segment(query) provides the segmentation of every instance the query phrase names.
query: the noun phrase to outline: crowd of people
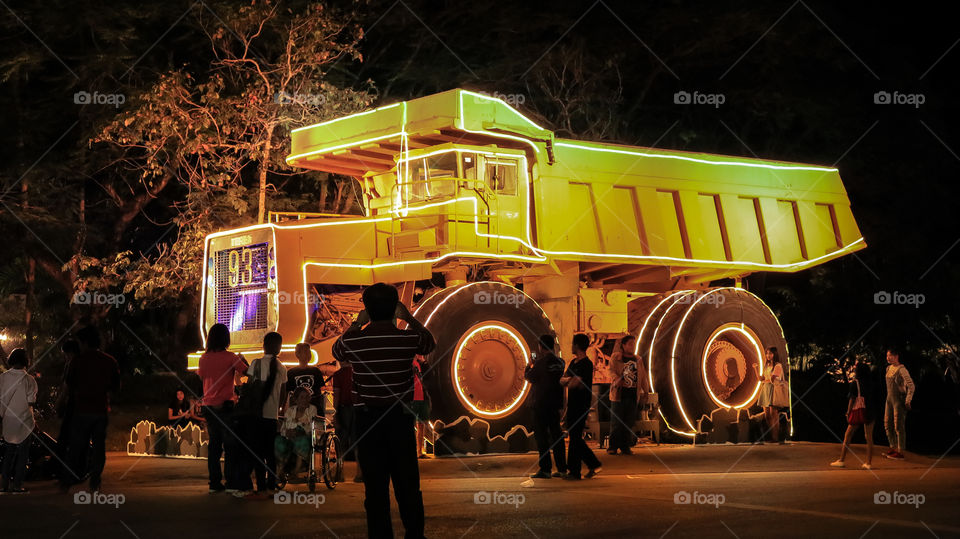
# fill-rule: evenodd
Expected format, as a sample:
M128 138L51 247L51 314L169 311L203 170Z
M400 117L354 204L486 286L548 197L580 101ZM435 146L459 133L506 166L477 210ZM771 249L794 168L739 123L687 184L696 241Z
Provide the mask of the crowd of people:
M296 469L311 457L314 423L327 417L323 387L332 386L336 432L342 443L341 457L357 459L356 481L364 483L368 531L371 536L392 536L389 493L391 482L407 537L423 536L424 516L418 460L424 456L424 434L430 414L430 399L422 378L429 369L425 359L436 345L433 336L404 306L395 287L380 282L363 290L363 310L332 347L333 362L311 366L315 354L306 342L294 347L299 366L288 368L279 360L284 338L270 331L263 337L263 355L248 363L242 355L230 351L231 335L225 324L210 327L197 373L202 382L202 399L189 398L179 389L167 409L170 425L184 427L193 421L207 429L209 493L227 492L239 498L264 498L277 491L283 470ZM572 359L566 364L557 355L554 335L541 335L524 375L531 388L529 400L538 452L538 470L531 478L577 480L596 476L603 466L583 437L593 405L595 366L588 353L595 346L586 334L576 334L572 340ZM120 374L116 360L101 350L100 335L94 327L85 327L61 345L66 364L56 408L62 422L56 447L51 450L61 464L58 474L61 491L88 480L90 491L100 490L105 460L105 443L111 398L120 388ZM8 370L0 374L0 410L5 451L2 469L2 493L26 493L24 481L30 444L37 425L33 413L39 390L24 349L15 349L7 359ZM633 335L619 339L605 367L609 390L611 425L607 454L630 454L637 441L635 426L638 404L649 391L648 378ZM847 426L839 457L831 466L843 468L853 434L862 426L868 446L863 468L872 468L873 428L880 411L881 384L867 363L857 363L853 370L848 391ZM886 355L884 423L890 446L887 458L904 459L905 419L913 398L915 384L893 348ZM784 443L779 431L780 409L790 404L783 366L775 348L768 348L759 380L758 403L772 441Z
M55 409L61 420L59 436L54 447L45 447L56 464L58 480L61 491L67 491L73 486L89 481L89 489L94 492L100 489L106 458L106 438L111 396L120 390L120 372L116 359L101 351L100 335L96 328L87 326L78 331L73 339L65 340L61 346L65 361L64 374L60 385ZM0 414L2 418L2 435L6 449L4 454L1 486L3 493L22 494L28 492L23 483L27 468L31 443L47 444L37 435L34 411L38 393L38 384L28 369L30 365L25 349L14 349L7 359L8 370L0 375Z

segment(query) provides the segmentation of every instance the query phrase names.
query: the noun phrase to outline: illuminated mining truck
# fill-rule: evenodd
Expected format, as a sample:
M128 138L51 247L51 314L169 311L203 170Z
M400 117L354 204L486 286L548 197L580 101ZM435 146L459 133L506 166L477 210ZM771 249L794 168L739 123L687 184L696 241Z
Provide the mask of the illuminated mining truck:
M290 165L356 178L365 215L271 214L270 223L210 234L205 245L201 333L218 321L232 328L234 349L257 355L264 332L275 330L285 335L284 361L293 363L290 350L298 340L311 343L317 363L329 362L332 342L359 310L361 288L379 281L397 284L402 299L438 339L426 384L433 400L433 418L449 422L463 416L486 420L497 433L526 421L524 402L530 390L522 375L540 334L556 333L564 357L568 359L573 333L584 332L599 338L634 334L654 391L659 394L664 427L688 437L715 429L715 413L738 414L756 402L765 346L788 358L784 334L773 312L755 295L741 287L741 278L753 272L796 272L865 247L837 168L561 139L497 98L457 89L293 130Z

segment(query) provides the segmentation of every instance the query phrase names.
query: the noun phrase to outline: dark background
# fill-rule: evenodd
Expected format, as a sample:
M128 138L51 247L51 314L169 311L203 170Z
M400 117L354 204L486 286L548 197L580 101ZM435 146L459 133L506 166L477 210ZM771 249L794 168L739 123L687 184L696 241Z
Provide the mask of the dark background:
M755 275L747 282L780 316L792 355L797 438L833 442L843 426L844 390L837 382L837 367L858 357L883 367L884 346L896 346L919 387L908 425L911 450L937 453L955 449L960 427L957 369L960 233L956 208L959 141L956 114L960 30L951 11L935 2L884 7L872 2L465 2L372 0L328 5L364 33L357 46L363 58L340 61L327 72L329 84L368 93L373 104L385 104L458 87L504 94L523 101L519 109L566 137L838 166L868 249L795 275ZM185 368L185 352L197 349L195 282L161 298L130 302L118 309L96 311L69 304L77 274L62 269L77 254L108 259L125 249L153 260L187 235L170 232L171 206L188 195L176 185L157 193L112 242L116 212L101 188L104 171L92 156L99 149L90 139L140 93L151 92L163 72L180 68L200 79L211 76L211 49L202 22L216 13L226 19L246 3L53 1L6 3L0 9L0 186L0 223L7 253L0 268L0 297L5 297L2 323L12 334L27 335L24 313L30 310L33 351L40 372L55 377L60 359L50 350L72 324L92 319L107 329L110 346L128 377ZM76 106L70 98L78 89L116 87L132 98L117 110ZM723 94L722 106L674 104L677 91ZM873 295L882 291L923 295L920 306L876 304ZM921 106L874 103L875 92L923 95ZM270 197L309 197L314 184L292 180ZM77 242L77 196L86 200L84 242ZM22 179L31 183L34 210L21 204ZM234 213L225 226L251 222L254 217ZM35 266L33 293L25 290L32 259ZM307 2L279 2L285 9L302 10ZM122 279L112 282L114 292L126 289Z

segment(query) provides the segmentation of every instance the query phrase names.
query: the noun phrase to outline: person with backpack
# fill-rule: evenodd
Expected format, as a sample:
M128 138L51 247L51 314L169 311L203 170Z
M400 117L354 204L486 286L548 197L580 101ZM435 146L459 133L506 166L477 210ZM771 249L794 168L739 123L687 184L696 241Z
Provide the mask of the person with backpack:
M907 369L900 361L899 351L890 347L887 351L886 357L888 364L885 377L887 393L884 418L886 434L890 445L890 448L885 457L896 460L904 460L905 441L906 437L905 422L907 411L911 410L911 404L915 389L914 383Z
M854 378L848 385L848 403L846 415L848 424L842 444L839 459L829 464L833 467L845 467L845 458L852 438L857 429L862 426L864 430L867 448L866 458L860 467L866 470L872 469L873 440L873 429L876 417L876 384L872 375L872 370L867 363L857 363L854 373Z
M611 431L607 453L613 455L617 454L618 450L623 454L632 454L631 448L636 441L634 430L638 397L641 393L640 374L643 369L639 364L638 359L634 354L636 340L634 336L628 335L620 339L616 345L611 358L610 369L611 384L610 388L611 414Z
M23 494L29 492L22 486L27 470L27 460L31 439L35 425L33 410L37 397L38 387L35 379L26 369L29 363L25 349L17 348L11 352L8 361L10 369L0 374L0 417L2 417L2 436L7 445L3 461L2 474L2 493Z
M263 346L264 356L253 361L247 371L248 381L242 389L238 408L240 413L248 418L245 429L247 444L252 457L253 471L256 484L256 494L248 492L235 493L236 497L263 497L271 491L276 490L277 480L274 443L278 430L278 418L280 405L285 393L287 378L287 370L278 358L282 348L282 336L274 331L264 335Z

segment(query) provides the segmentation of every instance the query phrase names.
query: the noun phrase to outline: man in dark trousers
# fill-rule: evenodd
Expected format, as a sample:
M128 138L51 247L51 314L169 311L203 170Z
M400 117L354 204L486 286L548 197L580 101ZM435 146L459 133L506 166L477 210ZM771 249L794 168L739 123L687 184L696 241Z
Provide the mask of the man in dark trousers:
M96 327L88 326L78 331L76 336L80 349L79 355L71 361L65 376L65 384L69 394L68 401L72 410L67 412L70 416L70 430L67 454L72 474L65 474L61 481L61 489L66 491L72 484L79 483L84 473L88 447L92 450L89 486L91 492L100 490L102 473L105 465L105 442L111 394L116 394L120 387L120 376L117 362L114 358L100 351L101 341Z
M573 338L573 349L574 357L560 381L561 384L567 387L567 399L566 422L569 439L568 461L567 466L568 472L563 479L577 480L581 479L581 461L588 466L587 479L595 476L601 469L601 463L589 448L583 438L583 432L592 402L592 385L593 365L586 354L590 344L589 336L577 333Z
M539 455L539 471L530 477L548 479L552 477L562 477L566 471L565 449L560 422L560 418L563 406L563 386L559 383L564 371L564 362L554 355L555 337L549 334L540 336L538 344L538 352L525 370L524 378L531 384L531 395L534 433L537 443ZM551 448L558 471L551 474Z
M427 355L434 349L435 342L429 331L416 319L400 301L396 287L378 282L364 290L362 298L365 309L359 313L356 320L332 347L333 356L342 363L349 362L353 367L353 381L356 399L356 433L358 437L358 456L365 487L365 506L369 538L393 538L390 513L389 490L391 478L406 538L424 537L424 509L420 483L413 414L409 411L414 392L413 358L416 354ZM406 321L407 329L397 329L394 318Z

